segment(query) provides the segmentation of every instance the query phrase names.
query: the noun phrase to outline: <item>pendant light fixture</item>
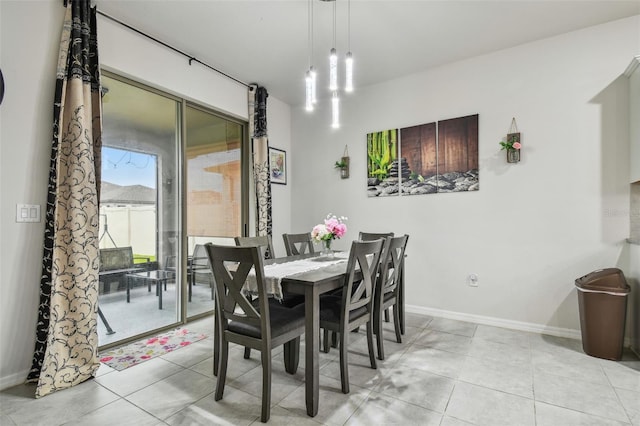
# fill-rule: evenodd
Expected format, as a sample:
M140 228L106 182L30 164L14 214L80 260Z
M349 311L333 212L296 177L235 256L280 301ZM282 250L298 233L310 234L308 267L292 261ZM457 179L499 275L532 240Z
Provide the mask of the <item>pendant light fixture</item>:
M332 128L339 128L339 100L337 92L338 88L337 75L337 53L335 48L336 44L336 2L334 0L333 7L333 46L330 52L330 90L333 91L332 98Z
M315 92L315 83L316 73L312 66L313 50L313 5L312 0L308 0L308 48L309 56L308 60L309 64L309 68L305 74L305 109L310 112L314 110L314 104L317 102Z
M336 47L336 4L335 0L334 0L333 5L333 46L330 51L329 64L329 90L334 92L338 90L337 73L337 66L338 61Z
M332 22L333 38L333 43L330 50L329 65L329 89L331 93L332 119L332 128L340 128L340 123L339 111L340 101L338 91L338 59L336 45L336 21L337 11L336 0L319 0L328 3L333 3ZM313 0L308 0L308 37L309 67L305 74L305 109L312 112L317 101L317 76L315 68L313 66L313 48L314 26ZM345 60L345 84L344 88L345 92L353 92L353 57L350 44L351 40L350 25L351 27L351 17L350 0L348 0L348 31L347 52Z
M310 53L310 57L309 61L310 65L311 85L311 101L314 106L317 102L317 89L316 91L317 83L317 74L313 66L313 51L314 29L314 21L313 4L313 0L309 0L310 4L309 11L310 9L310 23L309 21L310 35L309 37L310 41L310 48L309 46Z
M311 85L311 101L314 106L317 102L317 74L313 66L310 67Z
M353 59L350 47L350 0L348 0L348 51L346 55L345 64L345 92L353 92Z
M305 101L305 109L310 112L313 111L312 92L312 82L311 71L307 69L305 77L305 94L306 92Z
M334 91L332 97L332 127L334 128L338 128L340 127L339 116L339 99L336 91Z

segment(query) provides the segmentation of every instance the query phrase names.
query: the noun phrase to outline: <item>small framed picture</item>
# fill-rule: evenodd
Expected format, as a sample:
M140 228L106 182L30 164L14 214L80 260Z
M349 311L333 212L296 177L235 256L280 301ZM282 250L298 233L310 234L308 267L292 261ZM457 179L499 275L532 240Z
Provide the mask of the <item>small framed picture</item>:
M269 157L270 177L271 183L287 185L287 176L286 155L286 151L275 148L269 147Z

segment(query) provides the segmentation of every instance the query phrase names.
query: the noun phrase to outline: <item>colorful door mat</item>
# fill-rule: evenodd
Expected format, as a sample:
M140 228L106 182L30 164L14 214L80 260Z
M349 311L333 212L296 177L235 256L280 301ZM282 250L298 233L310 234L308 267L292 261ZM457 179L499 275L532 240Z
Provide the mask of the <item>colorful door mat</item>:
M167 333L140 341L115 349L99 354L100 361L110 367L120 371L148 360L165 354L189 345L200 340L207 338L208 336L202 333L190 332L185 328L180 328Z

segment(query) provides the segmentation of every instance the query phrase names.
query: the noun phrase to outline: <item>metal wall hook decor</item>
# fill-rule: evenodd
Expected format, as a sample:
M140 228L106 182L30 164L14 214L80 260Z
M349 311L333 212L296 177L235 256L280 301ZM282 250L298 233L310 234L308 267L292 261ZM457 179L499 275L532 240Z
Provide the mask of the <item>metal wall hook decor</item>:
M512 120L511 125L504 141L499 142L502 150L506 150L507 162L510 163L518 163L521 159L521 134L518 130L515 117Z
M348 154L348 148L346 144L345 147L343 155L340 160L341 161L336 161L335 165L335 169L336 168L340 169L340 175L342 179L345 179L349 177L349 166L350 160Z

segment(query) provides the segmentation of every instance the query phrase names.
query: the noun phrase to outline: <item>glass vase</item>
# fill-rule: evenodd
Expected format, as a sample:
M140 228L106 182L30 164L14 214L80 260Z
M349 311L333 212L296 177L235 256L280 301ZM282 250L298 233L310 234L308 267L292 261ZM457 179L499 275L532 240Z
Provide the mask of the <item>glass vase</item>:
M331 247L332 239L328 239L323 241L323 249L321 253L322 256L328 258L332 258L334 257L334 253Z
M516 163L520 161L520 150L518 149L507 149L507 159L508 163Z

